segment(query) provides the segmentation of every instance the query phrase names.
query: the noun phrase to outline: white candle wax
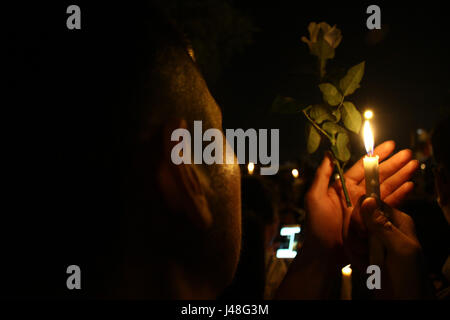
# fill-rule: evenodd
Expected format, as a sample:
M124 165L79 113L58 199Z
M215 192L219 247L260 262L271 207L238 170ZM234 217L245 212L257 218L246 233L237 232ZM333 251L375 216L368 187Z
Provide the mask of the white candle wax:
M373 156L374 144L374 137L368 120L366 120L363 129L364 143L368 155L363 158L364 169L365 175L366 195L369 196L380 198L379 168L379 160L378 156ZM373 235L369 236L369 263L372 265L376 265L380 266L383 264L384 256L384 248L380 240Z
M341 300L352 300L352 270L349 265L348 265L341 269L342 274L341 291Z
M363 160L365 175L366 195L371 196L376 195L379 199L380 195L379 174L379 158L376 154L376 156L364 156Z
M375 196L380 198L379 171L379 165L378 156L365 156L363 159L365 173L366 195L369 196ZM374 236L369 236L369 246L370 250L369 259L370 264L375 265L382 265L384 258L384 249L382 243Z

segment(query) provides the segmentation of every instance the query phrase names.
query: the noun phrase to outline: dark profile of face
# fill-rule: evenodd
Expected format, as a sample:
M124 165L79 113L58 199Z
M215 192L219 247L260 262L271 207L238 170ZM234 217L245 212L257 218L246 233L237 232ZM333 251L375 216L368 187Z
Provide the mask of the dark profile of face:
M225 151L230 149L225 147L228 142L222 134L222 117L220 109L211 95L203 78L184 49L176 52L165 53L164 59L172 59L178 63L168 69L169 78L157 80L166 89L154 94L159 96L163 92L167 92L167 96L158 97L158 101L166 101L172 106L187 111L183 112L174 111L163 123L162 136L162 154L156 167L158 172L156 182L167 209L162 219L165 225L173 229L173 234L179 244L176 256L181 258L177 266L180 270L174 270L175 275L190 270L201 293L198 297L208 298L217 295L231 281L237 266L239 256L241 236L240 179L239 164L186 164L174 165L171 160L171 152L176 142L171 140L171 134L177 128L187 128L192 134L194 120L201 120L205 129L216 128L221 129ZM154 232L158 233L159 226Z
M27 291L34 279L30 276L10 280L27 295L69 295L56 270L64 270L70 264L79 264L83 275L82 296L140 298L215 298L230 282L234 275L239 257L241 238L240 177L239 164L188 164L174 165L170 156L174 143L170 135L176 128L186 128L192 133L194 120L201 120L204 128L223 129L221 112L179 33L154 7L144 4L104 6L84 4L81 11L85 16L81 30L77 33L58 26L58 16L46 20L43 27L32 32L24 27L15 34L20 44L21 37L36 38L31 47L21 48L25 63L18 72L16 91L28 93L17 96L17 105L45 106L28 130L37 126L44 127L42 154L44 164L38 172L45 172L46 184L34 189L34 196L43 200L52 195L52 205L41 209L46 214L36 215L40 202L34 202L33 207L21 220L11 218L11 231L23 240L22 255L42 262L43 277L35 287L36 291ZM24 221L31 226L24 231Z

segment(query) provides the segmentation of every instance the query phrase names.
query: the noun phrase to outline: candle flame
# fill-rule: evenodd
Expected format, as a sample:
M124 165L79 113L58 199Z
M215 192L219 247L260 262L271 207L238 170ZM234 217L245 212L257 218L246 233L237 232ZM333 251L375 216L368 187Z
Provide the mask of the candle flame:
M342 269L342 274L348 276L352 274L352 270L350 266L351 266L350 264L348 265L343 268Z
M299 174L299 171L296 169L292 169L292 172L291 170L292 175L294 178L298 178Z
M253 162L249 162L248 166L247 169L248 167L248 172L250 175L253 174L253 173L255 166Z
M367 121L368 120L372 119L373 116L373 112L370 110L366 110L364 113L364 117Z
M374 143L374 139L373 132L372 132L370 124L368 120L367 119L364 123L363 131L363 135L365 147L368 155L371 156L373 155Z

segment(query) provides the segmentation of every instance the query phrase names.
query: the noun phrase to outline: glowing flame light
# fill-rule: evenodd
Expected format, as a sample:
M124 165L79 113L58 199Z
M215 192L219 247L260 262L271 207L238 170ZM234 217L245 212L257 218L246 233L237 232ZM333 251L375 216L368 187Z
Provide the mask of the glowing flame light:
M248 167L248 172L250 175L253 174L253 173L255 166L253 162L251 162L249 163L247 169Z
M292 172L291 170L292 175L294 178L298 178L299 174L299 171L296 169L292 169Z
M350 266L351 266L350 264L348 265L343 268L342 269L342 274L348 276L352 274L352 270Z
M368 155L371 156L373 155L374 143L374 138L369 121L366 120L364 123L363 131L363 135L365 147L366 150Z
M364 117L367 121L368 120L372 119L373 116L373 112L370 110L366 110L364 113Z

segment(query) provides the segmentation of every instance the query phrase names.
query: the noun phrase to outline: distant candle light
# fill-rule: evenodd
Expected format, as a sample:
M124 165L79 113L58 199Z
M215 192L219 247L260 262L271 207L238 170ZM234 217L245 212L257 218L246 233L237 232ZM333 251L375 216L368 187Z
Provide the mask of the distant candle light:
M254 171L255 166L253 162L250 162L247 167L248 171L249 174L252 175Z
M352 274L352 271L350 263L349 265L348 265L343 268L342 269L342 274L348 276Z
M341 288L341 299L344 300L352 300L352 270L349 263L349 265L345 266L341 271L342 275Z
M373 118L373 112L370 110L368 110L364 112L364 118L367 120L369 120Z
M298 178L299 174L299 171L296 169L292 169L292 173L291 171L293 177L296 178Z

